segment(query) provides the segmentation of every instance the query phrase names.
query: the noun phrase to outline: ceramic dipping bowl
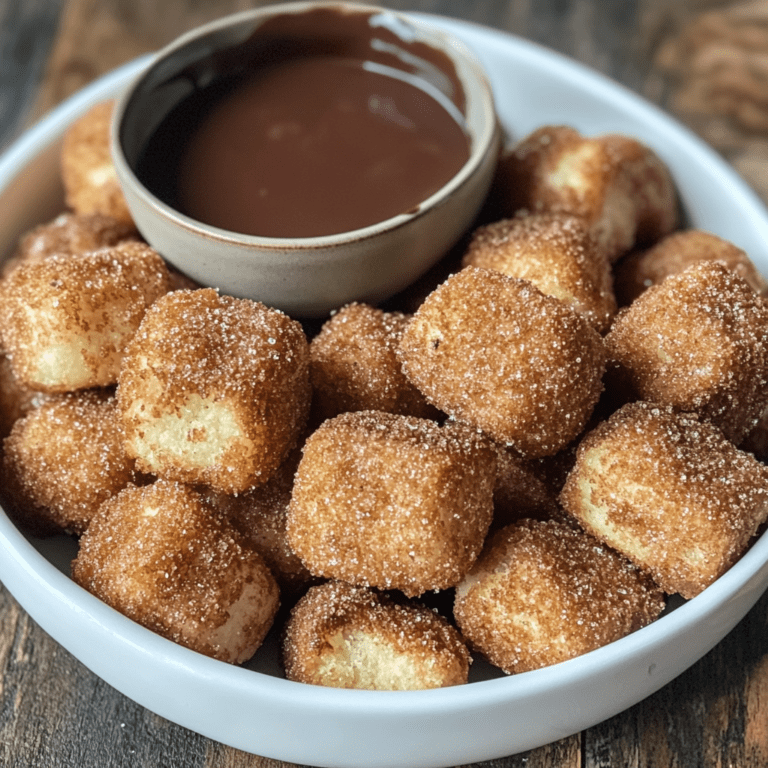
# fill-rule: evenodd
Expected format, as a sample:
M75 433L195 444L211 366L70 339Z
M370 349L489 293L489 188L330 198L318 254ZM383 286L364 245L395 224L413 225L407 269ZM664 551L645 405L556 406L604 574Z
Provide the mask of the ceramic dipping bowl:
M298 317L320 317L352 300L377 303L407 286L443 256L470 226L490 186L500 146L500 134L491 87L481 65L463 43L427 22L376 7L341 3L300 2L266 7L230 16L190 32L156 54L116 104L111 145L117 172L133 217L146 240L169 261L193 279L235 296L256 299ZM443 186L410 210L352 231L309 237L267 237L241 234L197 221L149 190L136 171L143 149L160 124L183 100L237 66L252 67L253 50L259 51L259 29L277 17L319 12L335 13L334 34L353 34L363 19L370 30L364 55L371 60L363 66L386 67L399 79L425 79L427 87L449 106L468 138L468 158ZM426 49L431 52L426 63L418 54ZM312 45L323 45L323 39L310 41Z

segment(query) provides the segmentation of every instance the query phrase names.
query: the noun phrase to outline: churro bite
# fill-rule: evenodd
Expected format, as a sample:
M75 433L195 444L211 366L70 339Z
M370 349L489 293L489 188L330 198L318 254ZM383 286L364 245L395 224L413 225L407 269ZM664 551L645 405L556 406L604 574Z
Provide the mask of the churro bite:
M148 312L128 346L119 379L118 401L125 428L127 450L142 471L182 482L206 485L225 493L239 493L264 483L272 476L296 442L306 420L310 399L308 343L300 324L284 314L253 301L221 295L211 288L192 291L175 291L161 298Z
M69 255L80 254L106 247L111 247L123 242L140 240L138 232L133 224L104 214L79 214L64 212L51 221L35 227L21 238L16 250L10 259L3 264L1 276L6 276L20 263L40 261L54 255Z
M321 422L346 411L378 410L425 418L435 417L437 412L403 374L396 351L409 317L401 312L386 312L362 303L352 303L343 307L328 320L310 343L310 375L313 388L313 421Z
M271 626L279 604L279 588L260 555L239 536L230 524L192 489L173 482L159 480L150 486L127 488L100 508L80 542L78 554L72 565L73 580L112 607L156 633L203 654L226 662L241 663L253 656Z
M301 455L300 449L294 448L272 477L264 485L236 495L224 494L208 490L201 490L202 495L225 515L233 526L263 558L277 581L283 596L294 598L317 581L289 546L286 532L287 512L292 490L294 477Z
M639 242L651 242L676 228L678 217L676 192L668 169L653 151L636 140L614 134L590 138L567 126L544 126L526 137L501 159L499 175L503 205L508 217L522 208L529 212L566 213L582 217L609 260L613 262Z
M154 250L142 243L130 242L76 256L53 256L44 261L20 265L0 284L0 298L4 311L3 341L17 378L26 386L50 392L63 392L111 385L116 382L126 344L136 331L147 307L169 290L168 273L162 260Z
M458 632L444 617L421 605L398 603L372 590L338 581L332 581L310 589L293 609L286 628L283 651L286 675L289 680L338 688L378 690L419 690L451 686L466 683L471 658Z
M668 593L679 593L687 598L695 597L721 575L743 554L752 536L768 516L768 469L750 454L737 449L716 427L693 414L677 412L672 408L637 401L624 407L590 433L579 446L576 464L569 475L560 498L564 507L585 529L651 573L657 584Z
M506 527L491 535L480 557L456 590L454 613L459 628L470 646L508 674L520 673L565 661L608 644L648 624L656 618L664 607L664 597L649 577L623 557L582 531L560 522L526 520Z
M460 423L442 427L433 421L375 411L345 413L323 423L307 440L296 475L287 521L289 545L314 575L382 589L399 589L410 597L456 585L475 560L491 523L496 466L493 446L476 430Z
M102 503L136 480L133 461L125 453L121 426L113 395L104 391L91 390L70 394L52 396L15 423L10 435L4 442L3 475L6 497L13 515L26 527L36 533L84 533Z
M507 275L532 281L544 294L553 296L567 303L584 316L601 333L607 331L616 308L609 263L592 236L584 219L566 214L547 213L523 215L485 225L474 231L463 259L463 265L494 269Z
M633 252L616 264L614 271L614 286L617 298L622 306L629 305L648 288L661 282L670 275L677 274L698 261L720 261L743 277L756 292L764 294L768 291L768 284L745 252L732 243L711 233L700 230L685 230L670 234L648 249Z
M768 401L768 307L743 278L719 262L699 262L646 291L618 315L605 339L610 356L639 399L671 405L685 411L695 411L719 426L727 437L737 443L751 430Z
M452 276L427 298L406 328L399 350L405 374L438 408L459 420L475 425L501 444L509 443L525 457L552 455L576 437L584 427L600 394L606 357L601 337L581 315L558 299L544 294L529 281L504 275L494 270L469 266Z
M71 124L64 136L60 157L61 175L65 193L65 203L75 212L81 214L101 213L129 223L133 221L120 185L112 159L110 145L110 127L114 105L114 101L107 101L95 105Z

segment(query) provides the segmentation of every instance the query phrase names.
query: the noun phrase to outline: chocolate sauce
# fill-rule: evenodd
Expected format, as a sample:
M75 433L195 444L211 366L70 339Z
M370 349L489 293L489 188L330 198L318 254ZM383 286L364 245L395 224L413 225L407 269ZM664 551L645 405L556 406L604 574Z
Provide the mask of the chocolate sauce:
M312 237L358 229L414 209L451 179L469 157L469 142L462 125L464 97L451 62L443 53L423 43L405 42L391 29L377 24L377 15L324 8L298 14L284 14L266 21L245 43L218 54L178 75L195 83L194 92L171 111L148 141L137 166L138 176L153 193L193 219L231 231L269 237Z

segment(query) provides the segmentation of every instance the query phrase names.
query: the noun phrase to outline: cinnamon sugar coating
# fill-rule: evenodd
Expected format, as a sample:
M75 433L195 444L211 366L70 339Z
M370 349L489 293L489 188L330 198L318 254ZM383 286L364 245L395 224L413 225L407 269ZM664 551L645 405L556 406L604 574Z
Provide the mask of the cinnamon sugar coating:
M670 175L665 165L650 148L631 138L614 134L590 138L581 136L577 130L567 126L543 126L523 139L501 160L497 184L504 199L503 208L507 217L522 209L532 212L566 213L582 217L609 260L614 262L637 243L652 242L674 230L678 220L677 195Z
M175 291L162 298L150 310L128 346L119 379L118 401L126 433L126 447L142 471L186 483L207 485L225 493L238 493L265 483L278 468L304 428L310 401L308 346L302 327L284 314L253 301L220 295L213 288L193 291Z
M53 256L44 261L19 265L0 285L0 299L3 305L3 341L17 378L26 386L50 392L63 392L86 388L108 386L116 383L126 344L135 332L147 308L169 289L169 277L163 261L154 250L139 242L127 242L120 245L75 256Z
M679 273L695 262L702 261L722 261L731 269L741 275L757 293L765 294L768 289L768 285L747 254L731 242L703 230L685 230L670 234L648 249L631 253L617 264L614 271L614 285L617 297L622 306L627 306L649 287L659 284L668 276Z
M310 344L310 375L313 387L313 421L319 423L346 411L378 410L432 419L438 415L436 409L427 403L424 397L408 380L402 372L396 351L409 317L401 312L386 312L362 303L351 303L341 308L326 322Z
M139 240L139 233L133 224L101 213L81 214L66 212L61 214L51 221L37 226L27 233L21 238L14 255L2 265L2 276L7 276L18 264L43 260L54 255L69 255L80 254L106 247L114 246L127 240Z
M593 238L584 219L566 214L555 213L522 215L485 225L475 230L463 258L463 266L489 267L510 276L530 280L544 293L564 301L586 317L599 333L607 331L616 308L609 263Z
M605 340L610 355L640 399L671 405L686 411L695 411L719 426L728 438L738 443L754 425L768 401L768 307L744 279L719 262L698 262L646 291L618 315Z
M290 546L315 575L383 589L399 589L410 597L455 585L473 563L480 550L491 521L496 467L495 454L489 442L473 428L453 423L442 427L429 420L372 411L346 413L325 422L306 440L296 477L288 514L287 532Z
M582 431L600 394L606 355L601 337L580 314L559 300L543 294L530 282L482 268L466 267L435 290L417 311L403 335L399 351L405 374L436 406L453 417L479 427L499 443L509 443L525 457L553 455Z
M15 423L9 437L4 441L3 482L7 500L14 516L27 528L39 534L66 533L82 534L102 504L136 479L133 460L125 453L121 426L113 395L106 391L89 390L72 394L52 396Z
M305 683L351 689L386 690L419 690L444 687L466 683L470 661L469 653L455 628L440 615L421 605L397 603L369 589L334 581L310 589L294 608L286 628L283 652L287 679Z
M617 553L602 545L591 536L564 523L525 520L492 534L478 561L456 590L454 614L460 629L470 646L508 674L524 672L564 661L606 645L652 622L664 608L664 597L651 579Z
M71 124L64 136L60 157L61 175L64 188L66 205L75 212L81 214L101 213L128 223L133 221L120 185L112 159L110 145L110 128L115 101L107 101L95 105Z
M115 609L154 632L198 652L226 662L241 663L250 658L261 644L272 623L279 604L279 589L264 561L198 493L177 483L159 480L154 484L140 488L131 486L103 505L81 540L77 557L72 564L72 575L76 582Z
M295 598L309 586L317 582L288 544L286 529L288 506L290 502L295 472L301 457L301 450L295 447L275 473L265 484L240 494L231 495L200 489L203 496L225 515L232 525L263 558L276 580L284 597Z
M738 450L717 428L691 414L677 412L672 408L641 402L626 405L587 436L579 446L577 460L561 494L561 503L586 529L648 571L663 590L693 598L720 576L740 557L760 524L768 517L768 469L749 454Z

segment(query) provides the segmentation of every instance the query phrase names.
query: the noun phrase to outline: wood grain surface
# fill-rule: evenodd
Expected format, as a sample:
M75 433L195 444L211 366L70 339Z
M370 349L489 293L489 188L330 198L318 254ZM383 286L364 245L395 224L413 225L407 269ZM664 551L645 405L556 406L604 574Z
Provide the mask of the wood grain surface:
M402 1L382 4L453 16L513 32L564 52L612 76L678 115L728 158L764 197L768 197L768 2L663 2L659 0L481 0L467 3L460 0ZM0 589L0 765L9 768L90 768L145 767L287 768L288 764L239 752L172 724L132 702L100 680L50 638L27 615L4 588ZM687 768L731 766L757 768L768 765L768 597L764 596L732 633L696 665L652 697L592 729L527 753L480 764L485 768ZM258 4L244 0L30 0L0 0L0 144L79 88L115 66L166 43L185 30L218 16Z

